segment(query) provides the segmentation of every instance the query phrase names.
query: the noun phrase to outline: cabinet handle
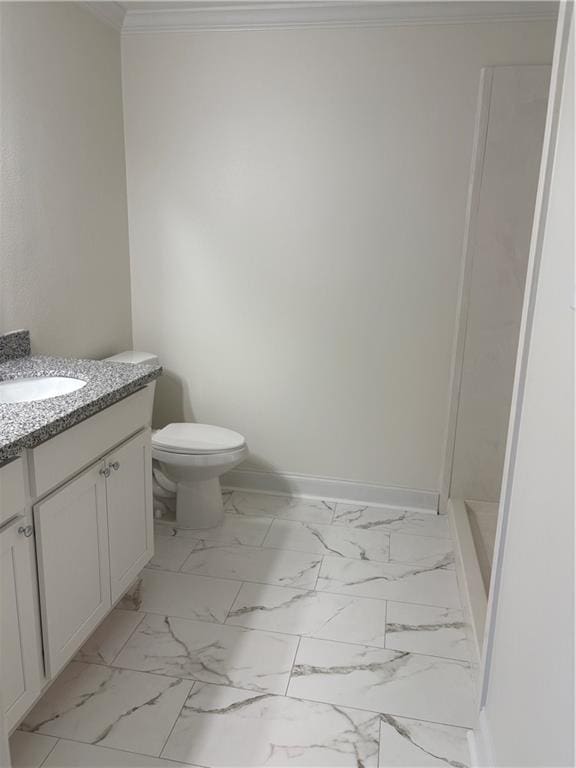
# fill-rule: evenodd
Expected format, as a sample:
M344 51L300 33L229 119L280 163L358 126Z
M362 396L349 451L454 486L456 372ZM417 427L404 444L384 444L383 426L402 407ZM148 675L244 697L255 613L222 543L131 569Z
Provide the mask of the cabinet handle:
M23 535L28 538L29 537L33 535L33 527L32 525L29 525L25 526L20 526L18 529L18 534Z
M111 472L110 468L108 466L99 470L99 474L104 477L107 478L110 476Z
M120 467L120 463L117 461L115 461L109 464L109 468L113 469L114 471L118 471Z

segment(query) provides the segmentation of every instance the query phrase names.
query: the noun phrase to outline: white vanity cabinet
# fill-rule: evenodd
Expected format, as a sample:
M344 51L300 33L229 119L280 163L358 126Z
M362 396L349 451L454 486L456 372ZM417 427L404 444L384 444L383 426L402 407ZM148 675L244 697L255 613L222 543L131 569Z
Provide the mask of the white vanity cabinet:
M52 677L59 671L94 630L111 608L109 581L109 563L106 515L106 489L103 475L104 463L100 462L33 507L34 511L45 658L48 676Z
M32 519L30 515L19 515L0 530L0 604L1 608L0 669L3 707L7 730L12 729L24 715L40 693L43 683L40 628L39 623L37 582Z
M146 428L35 506L34 511L45 656L48 675L53 677L82 645L138 575L153 553L153 529L151 480L150 433Z
M145 431L138 434L121 446L108 457L106 465L106 497L110 566L110 582L111 600L113 604L124 594L153 555L153 510L152 487L152 464L149 432Z
M15 728L44 690L111 610L153 555L153 519L150 426L153 387L146 387L26 452L23 456L0 468L0 685L2 710L8 731Z

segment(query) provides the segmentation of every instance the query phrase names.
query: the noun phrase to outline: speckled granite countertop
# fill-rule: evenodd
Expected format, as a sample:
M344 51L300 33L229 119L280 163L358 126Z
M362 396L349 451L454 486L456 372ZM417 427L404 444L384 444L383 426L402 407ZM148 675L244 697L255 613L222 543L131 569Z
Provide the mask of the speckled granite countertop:
M163 369L159 366L140 364L129 364L105 361L29 356L29 338L15 338L15 334L0 335L0 381L39 376L61 376L78 378L87 381L86 385L72 393L42 400L9 404L0 404L0 466L15 457L25 448L32 448L124 398L158 377Z

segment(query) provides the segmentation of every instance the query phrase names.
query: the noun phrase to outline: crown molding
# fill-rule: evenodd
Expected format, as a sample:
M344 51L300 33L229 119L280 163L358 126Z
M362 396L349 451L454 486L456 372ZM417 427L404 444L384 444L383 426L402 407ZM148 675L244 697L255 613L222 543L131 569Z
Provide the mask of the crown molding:
M124 35L158 32L184 32L279 29L363 27L503 21L552 20L557 17L557 2L543 2L488 0L482 2L450 0L446 2L413 2L409 0L398 2L317 2L215 3L202 2L175 7L174 3L167 3L165 10L156 3L149 9L143 8L141 2L133 11L125 2L126 13L122 29ZM108 3L96 3L93 5L108 5Z
M95 16L118 31L122 30L126 13L125 9L121 3L110 0L106 2L98 2L86 1L79 3Z

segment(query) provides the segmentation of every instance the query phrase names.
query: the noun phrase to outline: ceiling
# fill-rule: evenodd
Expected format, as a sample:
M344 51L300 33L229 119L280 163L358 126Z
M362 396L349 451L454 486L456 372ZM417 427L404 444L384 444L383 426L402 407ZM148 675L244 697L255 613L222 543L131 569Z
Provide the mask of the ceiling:
M97 15L126 34L157 31L250 29L337 26L378 26L393 24L445 23L449 22L547 19L554 18L557 11L557 2L522 0L282 0L161 0L122 0L117 2L88 2L84 4Z

